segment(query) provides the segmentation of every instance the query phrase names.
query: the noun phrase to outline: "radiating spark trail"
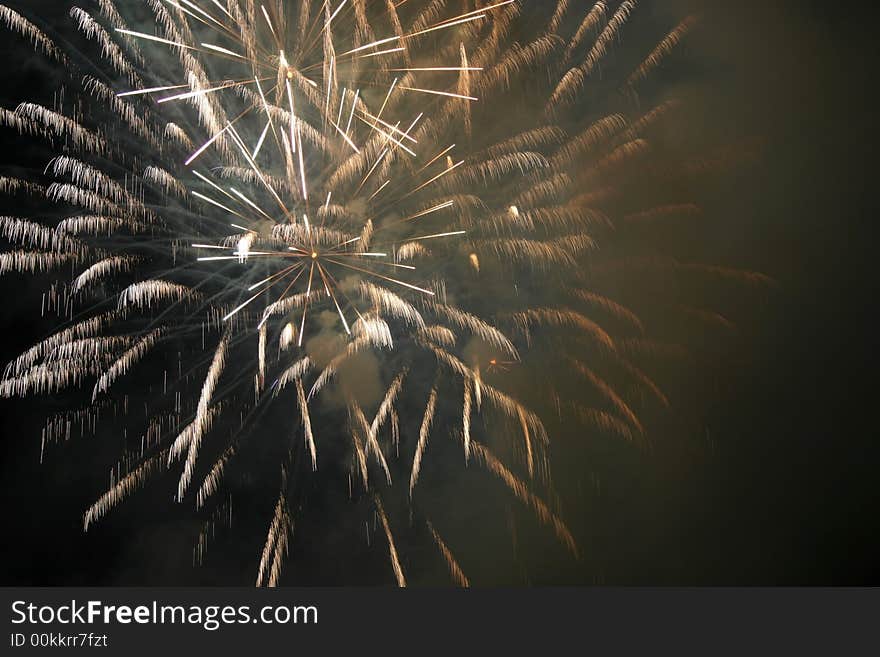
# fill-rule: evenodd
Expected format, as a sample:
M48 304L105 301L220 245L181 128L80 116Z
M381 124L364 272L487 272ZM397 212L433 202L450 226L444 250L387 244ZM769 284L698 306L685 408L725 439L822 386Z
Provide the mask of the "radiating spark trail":
M401 89L418 92L461 99L471 101L475 101L479 100L478 98L451 92L447 92L436 90L402 86L401 84Z
M351 460L331 465L350 468L350 498L375 496L372 539L381 520L395 578L405 584L402 548L423 537L433 542L455 583L469 584L451 550L429 523L407 523L406 516L422 517L430 490L412 491L431 466L452 477L428 455L428 432L443 429L465 446L463 465L483 467L575 553L574 537L540 494L552 495L548 465L548 435L539 417L507 392L513 366L542 383L533 393L536 405L556 408L559 418L633 440L647 437L639 409L666 397L636 359L669 348L654 342L636 312L592 287L616 289L614 249L596 249L617 224L623 186L650 154L653 128L676 103L650 104L654 89L636 87L694 25L693 18L677 24L624 80L627 94L593 103L591 77L616 75L620 66L605 66L636 2L578 4L559 0L544 18L542 6L524 13L512 0L477 3L311 0L296 3L169 0L145 3L156 24L134 32L127 21L145 22L130 3L105 0L72 13L95 58L75 54L9 8L0 7L0 24L30 41L65 74L65 98L49 108L30 101L0 112L0 123L27 139L40 139L58 155L35 180L1 175L0 193L28 195L46 214L37 218L0 217L0 237L16 249L0 253L0 272L58 276L42 301L43 313L71 319L11 363L0 380L0 396L51 394L80 385L91 387L93 403L78 417L58 417L44 431L44 444L66 441L76 420L94 427L99 415L123 423L125 451L106 492L85 514L86 527L154 475L184 460L176 500L194 483L196 508L212 511L226 471L271 398L295 392L294 419L282 439L260 431L265 454L278 453L279 496L256 581L277 585L286 550L293 549L295 515L312 512L318 440L350 439ZM588 383L598 408L581 408L559 390L572 373ZM506 425L519 428L512 444L491 452L476 441ZM156 350L156 361L174 353L158 387L136 367ZM359 399L362 373L372 373L384 390L378 409ZM579 354L591 341L600 347L602 376L571 357L573 339ZM626 217L665 217L691 206L669 201L657 208L634 208ZM735 273L675 263L666 269L734 280ZM412 465L408 485L389 472L394 463ZM143 414L129 412L129 399L145 398ZM401 439L421 419L418 440ZM434 381L422 415L426 379ZM335 448L322 451L322 459L343 453ZM524 358L534 344L540 357ZM200 171L186 169L201 157Z
M125 92L121 92L116 94L117 97L125 97L141 95L183 88L188 88L190 85L182 84L180 85L161 86L143 89L134 90Z
M436 293L431 291L405 282L398 279L391 278L378 273L338 261L330 258L325 258L329 261L344 267L374 276L416 291L432 296Z
M197 50L197 48L184 44L148 34L137 32L125 29L117 28L117 32L140 38L147 40L174 46L190 50Z
M191 155L183 164L187 167L224 134L226 130L230 128L232 124L231 123L213 136Z

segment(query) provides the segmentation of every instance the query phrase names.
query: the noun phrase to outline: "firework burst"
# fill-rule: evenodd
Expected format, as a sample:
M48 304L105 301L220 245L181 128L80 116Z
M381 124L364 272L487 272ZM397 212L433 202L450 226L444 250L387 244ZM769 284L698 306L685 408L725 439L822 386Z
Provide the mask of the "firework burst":
M638 443L647 431L632 400L609 383L602 367L624 372L637 397L668 405L665 394L638 363L640 354L664 349L649 334L641 314L607 290L622 269L763 283L759 275L597 249L609 243L633 171L643 172L651 146L645 134L675 106L671 101L639 113L637 88L696 24L692 17L669 29L616 83L616 101L584 111L583 99L636 6L598 2L584 12L562 0L545 16L527 16L516 2L285 2L150 0L138 6L99 0L95 12L74 8L70 13L95 58L67 53L28 18L0 6L0 20L70 72L70 84L54 109L28 102L0 113L0 123L57 150L40 180L1 178L3 192L37 198L56 223L4 216L0 231L17 249L0 254L0 270L32 273L71 271L44 295L44 312L57 313L65 324L7 366L0 388L5 397L90 387L88 406L49 419L43 443L69 439L72 423L93 431L101 417L121 413L130 432L109 489L84 513L86 529L159 472L176 472L176 497L210 513L209 524L232 517L222 487L268 404L282 395L292 397L298 414L280 445L280 487L257 571L257 584L278 584L298 514L309 512L302 481L325 468L346 470L349 496L370 508L397 584L406 585L407 559L394 539L403 530L431 541L456 584L470 584L451 547L420 507L419 483L440 429L451 436L462 465L473 463L496 479L576 556L579 550L550 485L547 429L533 408L551 403L561 415ZM549 382L527 402L504 387L511 370L529 370ZM624 211L621 220L632 225L696 210L681 203ZM598 402L591 407L558 394L566 376L591 386ZM138 371L150 359L160 364L161 382L146 383ZM141 429L128 411L129 401L147 398ZM204 528L196 547L200 559L207 547ZM215 425L235 426L224 439Z

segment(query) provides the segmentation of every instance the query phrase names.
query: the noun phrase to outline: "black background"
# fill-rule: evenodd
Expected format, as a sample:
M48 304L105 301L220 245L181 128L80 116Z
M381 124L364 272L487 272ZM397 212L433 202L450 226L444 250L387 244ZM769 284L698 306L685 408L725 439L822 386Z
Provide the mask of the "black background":
M704 26L691 51L714 62L712 96L705 99L694 125L708 133L726 132L732 139L760 137L763 145L759 163L709 191L703 201L719 219L712 233L702 236L709 260L765 271L779 282L777 294L759 303L717 360L688 375L705 423L708 448L686 461L657 451L643 460L595 519L604 541L604 584L877 584L880 541L876 495L878 455L874 305L875 205L876 61L871 13L857 4L817 2L680 3L703 8ZM54 403L46 400L0 400L0 485L3 501L2 584L214 584L219 571L225 584L250 584L254 570L252 546L232 546L228 559L202 570L191 567L191 534L180 531L186 515L173 511L142 523L137 514L168 501L162 494L141 500L99 531L81 534L81 513L106 483L106 474L89 466L100 445L68 445L40 466L39 419ZM36 296L24 277L0 278L2 300L0 361L7 362L48 328L33 319ZM28 48L4 35L0 96L6 108L52 87L51 74L33 62L22 68ZM52 26L63 14L55 2L16 3ZM550 579L558 583L590 581L575 565ZM17 142L2 135L3 161L22 162L22 152L9 152Z

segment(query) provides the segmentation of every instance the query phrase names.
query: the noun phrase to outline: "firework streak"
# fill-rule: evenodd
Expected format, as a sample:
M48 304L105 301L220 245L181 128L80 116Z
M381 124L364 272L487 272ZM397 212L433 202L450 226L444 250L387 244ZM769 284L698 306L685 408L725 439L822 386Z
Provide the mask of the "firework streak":
M147 0L140 4L99 0L93 12L74 7L69 14L87 45L69 53L32 18L0 5L0 20L70 76L52 109L30 101L0 112L0 123L53 152L47 167L29 179L0 177L0 192L38 202L40 219L1 217L0 232L13 247L0 255L0 271L51 279L42 312L59 318L58 328L7 366L0 387L3 396L55 393L80 386L90 390L88 406L50 418L43 432L44 446L97 428L100 421L124 422L126 440L109 489L84 513L86 529L159 473L176 473L176 499L211 514L209 525L231 516L222 487L268 404L283 397L297 416L279 442L281 484L258 569L257 584L276 585L306 499L298 497L302 481L334 466L349 471L349 496L368 508L397 584L407 584L405 543L394 539L407 528L426 541L456 584L469 585L464 566L420 505L433 450L454 449L461 467L482 472L546 525L572 555L579 552L550 486L548 430L533 408L555 405L559 415L639 444L647 439L639 405L667 406L667 398L638 362L671 346L651 338L638 310L612 297L625 270L654 279L683 275L762 283L759 275L599 249L617 223L644 224L666 215L698 214L688 202L620 210L626 182L645 171L650 154L649 129L677 106L673 100L639 111L638 87L694 26L695 18L668 27L633 61L613 94L621 107L585 109L584 103L636 6L631 0L584 7L562 0L537 22L518 2L398 1ZM591 405L565 398L554 383L535 391L514 386L510 372L559 372L591 390ZM624 374L626 391L610 384L611 371ZM423 515L415 529L403 509Z

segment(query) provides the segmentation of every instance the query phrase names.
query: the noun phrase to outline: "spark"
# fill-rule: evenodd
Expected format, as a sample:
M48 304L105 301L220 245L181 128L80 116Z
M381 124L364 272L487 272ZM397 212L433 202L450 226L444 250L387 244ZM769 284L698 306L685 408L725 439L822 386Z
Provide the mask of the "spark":
M188 166L225 133L225 131L231 127L231 123L213 136L198 149L184 162L185 166Z
M117 92L117 97L124 97L148 94L153 93L183 88L187 88L189 85L184 84L180 85L161 86L118 93Z
M435 156L419 169L418 172L420 172L428 167L444 155L451 151L455 146L455 144L452 144L446 148Z
M358 118L376 132L384 136L388 140L401 148L413 157L418 156L415 152L409 148L400 141L394 138L390 133L386 132L375 126L370 124L370 122L359 116Z
M454 205L454 200L450 200L432 207L409 216L402 221L407 221L415 219L452 206Z
M467 71L482 71L483 67L462 67L422 67L400 68L389 68L388 71L401 72L420 72L435 71L439 72L446 71L458 72Z
M420 190L434 182L452 171L465 162L463 160L458 162L453 165L448 167L443 171L419 186L414 189L410 194L414 193Z
M358 57L362 59L365 58L369 58L392 53L397 52L405 51L407 49L401 46L401 47L392 48L378 51L371 53L364 54Z
M251 82L249 81L245 81L243 82L236 82L206 89L202 89L174 95L158 99L157 103L163 103L176 100L180 100L197 97L203 95L248 84Z
M117 28L116 31L134 37L178 47L190 50L198 50L195 47L166 39L152 35L125 29Z
M402 86L399 88L411 91L456 98L471 101L475 101L479 100L478 98L451 92L446 92L435 90Z
M338 7L337 7L326 21L324 26L322 30L328 29L333 20L339 13L342 9L345 4L346 4L347 0L342 0Z
M233 310L222 318L222 321L226 322L228 320L239 312L262 294L262 292L258 292L258 293L249 298L249 299L238 306Z
M357 104L358 98L360 93L360 89L357 89L354 96L351 109L347 123L345 132L347 136L350 132L351 125Z
M466 231L462 230L460 231L454 231L423 236L408 238L413 241L432 239L436 238L466 234Z
M271 122L268 120L260 136L253 152L251 156L255 161L263 145L269 130L271 126Z
M192 195L220 208L227 212L235 215L240 216L238 213L224 205L196 191L191 191Z
M267 23L272 34L277 40L277 35L275 31L274 27L266 10L264 5L259 5L266 22Z
M330 122L336 129L346 142L355 152L359 153L361 151L343 130L342 130L336 122Z
M330 258L327 258L329 261L344 267L374 276L387 281L395 283L402 286L431 296L435 296L435 293L431 291L394 278L388 277L378 273L368 270Z
M219 46L212 44L206 43L202 43L202 48L203 47L216 52L244 60L247 60L247 58L240 54Z

